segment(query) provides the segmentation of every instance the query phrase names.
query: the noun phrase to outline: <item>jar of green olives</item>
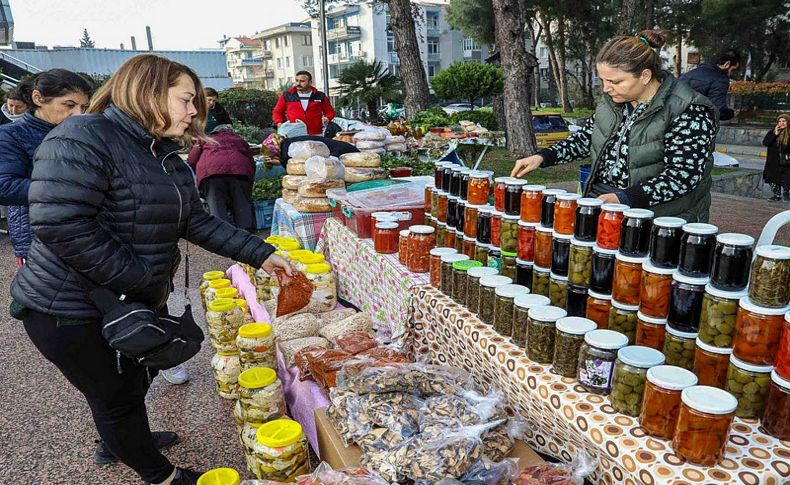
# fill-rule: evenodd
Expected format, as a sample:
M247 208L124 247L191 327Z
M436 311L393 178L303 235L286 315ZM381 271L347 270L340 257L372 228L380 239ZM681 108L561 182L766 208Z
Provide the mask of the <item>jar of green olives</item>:
M482 243L477 240L475 247L475 260L480 262L484 265L488 265L488 255L491 245Z
M480 278L480 297L478 317L482 322L489 325L493 325L494 321L494 312L495 292L497 287L505 285L512 284L512 279L499 275L492 275L490 276L484 276Z
M551 364L553 359L555 340L555 325L558 319L565 318L567 314L564 309L553 306L532 307L528 313L528 328L527 355L529 359L537 363L544 364Z
M609 394L611 387L613 373L618 350L628 345L628 338L621 333L606 329L596 329L585 334L584 343L581 347L579 354L578 381L588 392L603 395Z
M518 222L520 218L519 215L510 215L506 214L502 216L502 224L500 240L500 246L501 250L510 253L517 253L518 249Z
M785 307L790 301L790 247L773 245L758 246L755 251L756 257L752 264L749 288L749 296L752 302L759 306L771 308Z
M567 305L568 287L568 277L557 275L550 272L549 298L551 299L553 305L564 309Z
M584 336L587 332L597 329L596 323L586 318L571 316L559 319L556 323L556 328L555 343L553 361L553 369L561 376L573 378L577 377L578 365L579 351L584 341Z
M619 332L627 336L630 345L633 345L635 341L636 329L638 317L639 305L625 305L612 299L612 305L609 312L608 329Z
M442 293L449 297L453 297L453 264L460 261L469 260L468 256L461 254L453 253L441 256L441 275L440 286Z
M508 277L514 280L516 279L516 261L517 257L516 253L512 253L503 251L501 253L501 261L500 274Z
M595 245L595 241L587 242L572 238L570 247L569 268L569 282L572 284L585 287L589 287L591 274L591 269L593 248Z
M731 348L735 331L739 300L747 295L747 290L732 292L720 290L709 284L705 288L699 326L699 337L701 341L707 344L722 348Z
M770 390L771 374L774 366L766 365L755 365L746 363L731 355L725 390L734 395L738 401L738 406L736 410L736 416L743 418L760 418L763 414L769 390Z
M479 314L480 296L480 290L481 286L480 281L482 277L487 276L496 275L497 271L493 268L485 267L480 267L470 268L467 272L467 288L466 303L467 309L474 314Z
M467 259L453 263L453 277L452 300L461 305L466 305L467 289L467 279L468 281L467 271L472 268L478 267L482 267L481 263Z
M490 245L488 253L487 266L497 269L500 273L502 261L500 248L494 245Z
M528 313L531 308L541 306L549 306L550 302L549 298L541 295L531 294L522 294L514 299L513 328L511 342L521 348L526 349L528 336Z
M494 310L494 328L502 337L510 337L512 333L513 319L514 299L518 296L529 294L529 289L523 286L514 284L501 285L495 289Z
M533 278L531 290L532 294L537 294L549 297L550 271L548 268L543 268L536 265L533 268Z
M663 352L666 357L666 364L683 368L689 370L693 370L694 358L696 345L695 343L698 333L684 332L674 329L671 325L667 325L666 328Z
M664 364L665 356L659 351L653 348L638 346L630 346L619 349L611 386L610 400L615 410L626 415L634 417L639 416L642 406L643 391L647 378L647 373L650 368Z

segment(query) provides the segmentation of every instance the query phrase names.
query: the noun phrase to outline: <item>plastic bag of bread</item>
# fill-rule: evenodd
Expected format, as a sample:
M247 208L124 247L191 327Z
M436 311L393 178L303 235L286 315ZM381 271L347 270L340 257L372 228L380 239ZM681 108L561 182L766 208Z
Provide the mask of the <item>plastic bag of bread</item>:
M345 188L345 183L342 179L340 180L333 179L327 180L320 180L307 177L298 188L298 196L306 198L326 197L326 192L328 189Z
M385 144L383 141L366 141L357 141L356 146L359 150L377 149L384 148Z
M316 197L310 198L302 197L298 197L293 203L294 207L300 212L305 213L332 212L333 210L332 206L329 204L329 200L325 197Z
M403 152L407 151L408 147L405 143L403 144L394 144L386 145L385 149L386 149L387 152Z
M346 167L371 168L376 168L381 166L381 156L373 152L356 152L354 153L347 153L340 156L340 159Z
M383 142L386 140L387 134L377 129L373 130L363 131L354 135L354 140L357 142L364 141Z
M372 329L372 320L369 315L363 313L359 313L345 319L322 327L318 332L321 336L334 343L336 339L353 332L362 332L369 333Z
M298 191L285 189L282 192L282 197L285 203L294 205L299 199Z
M303 141L291 143L288 150L289 157L307 159L313 156L330 157L330 150L325 143L318 141L309 140L307 141Z
M282 187L287 190L294 191L298 191L299 185L306 180L307 180L307 176L297 175L285 175L282 180Z
M344 181L348 183L355 183L368 181L386 179L388 174L387 170L382 168L363 168L347 167L345 173Z
M294 365L294 358L297 353L304 348L314 346L325 348L329 348L331 346L330 342L322 337L306 337L304 338L296 339L287 341L279 342L277 344L284 357L288 367Z
M295 271L290 276L282 269L276 268L274 272L279 284L280 291L277 297L277 306L276 317L291 314L305 307L310 301L314 289L313 285L303 273L299 271Z
M338 158L332 157L326 157L314 156L306 160L305 165L305 171L308 178L314 179L320 181L332 179L337 179L342 180L344 175L344 168L343 164Z
M387 145L396 144L403 144L407 143L405 137L399 135L397 136L387 136L385 140L385 144Z
M286 171L288 175L297 175L304 176L306 175L305 164L306 159L293 158L287 161L286 167Z

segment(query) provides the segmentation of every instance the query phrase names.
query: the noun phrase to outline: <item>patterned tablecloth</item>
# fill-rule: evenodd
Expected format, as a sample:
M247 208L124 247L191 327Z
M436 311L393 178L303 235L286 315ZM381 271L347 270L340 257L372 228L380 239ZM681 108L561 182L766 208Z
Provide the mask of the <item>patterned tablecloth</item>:
M462 367L471 373L480 386L487 390L492 384L503 391L510 406L533 424L526 441L534 449L569 463L578 448L582 447L598 458L600 464L592 482L610 484L714 484L777 485L790 483L790 442L778 440L761 432L757 420L735 419L724 459L715 467L701 467L689 464L673 453L669 441L648 437L635 419L615 412L606 397L588 393L573 379L562 377L553 372L550 366L539 365L526 358L523 351L476 318L464 308L431 287L413 288L409 327L415 355L436 363Z
M327 220L319 240L317 251L323 252L332 265L337 277L338 296L372 316L381 336L394 340L405 334L406 326L413 287L429 284L430 278L428 273L422 274L413 273L398 262L398 254L384 255L374 252L372 240L359 238L336 219Z
M302 247L311 250L315 249L318 240L325 221L333 216L333 212L307 213L302 213L296 210L294 206L286 203L281 198L276 200L273 215L271 231L271 235L278 235L289 236L297 239L301 243Z

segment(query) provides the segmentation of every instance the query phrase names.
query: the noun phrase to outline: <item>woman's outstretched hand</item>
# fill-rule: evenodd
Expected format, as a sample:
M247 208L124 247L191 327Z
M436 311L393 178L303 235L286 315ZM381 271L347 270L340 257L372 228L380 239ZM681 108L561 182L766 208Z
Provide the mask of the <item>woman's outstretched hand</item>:
M511 173L511 177L516 177L520 178L540 167L540 166L543 161L543 156L539 155L533 155L528 157L517 160Z
M272 254L265 261L262 266L262 268L267 274L272 275L274 274L274 270L278 268L284 270L287 275L291 276L293 273L293 268L288 260L276 254Z

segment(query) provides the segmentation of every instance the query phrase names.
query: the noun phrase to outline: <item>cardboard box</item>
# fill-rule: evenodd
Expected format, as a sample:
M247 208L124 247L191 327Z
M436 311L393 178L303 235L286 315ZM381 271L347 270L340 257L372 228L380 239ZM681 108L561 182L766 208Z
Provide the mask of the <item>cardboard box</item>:
M315 409L315 418L318 438L320 459L336 469L359 466L361 451L357 445L346 447L326 415L326 408ZM544 463L543 459L521 441L516 441L511 457L518 458L520 469L532 465L538 465Z

